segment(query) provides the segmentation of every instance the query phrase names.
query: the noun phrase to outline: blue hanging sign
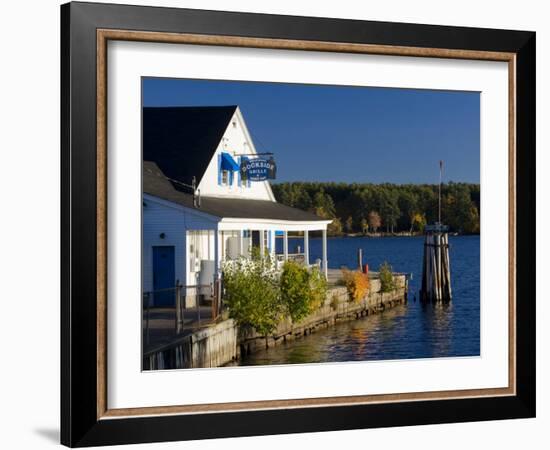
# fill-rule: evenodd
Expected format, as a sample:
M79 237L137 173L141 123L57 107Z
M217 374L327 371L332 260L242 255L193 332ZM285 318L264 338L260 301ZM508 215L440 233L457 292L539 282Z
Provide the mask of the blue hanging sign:
M264 181L268 179L276 179L276 166L275 161L272 156L270 159L259 158L251 159L244 159L241 161L240 170L241 176L244 180L257 181Z

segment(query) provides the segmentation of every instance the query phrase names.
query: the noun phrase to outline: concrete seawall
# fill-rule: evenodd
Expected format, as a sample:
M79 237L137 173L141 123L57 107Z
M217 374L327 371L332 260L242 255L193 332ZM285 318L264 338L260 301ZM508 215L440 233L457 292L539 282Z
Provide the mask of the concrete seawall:
M406 302L407 281L405 275L395 275L396 290L386 293L380 293L380 279L371 279L368 293L361 302L350 301L345 287L338 286L329 288L324 304L317 310L299 323L294 324L288 319L282 322L272 334L266 338L251 330L240 329L232 319L227 319L194 332L145 356L143 362L143 370L156 370L180 368L205 368L222 366L254 351L277 345L295 339L304 337L317 330L331 326L340 321L353 320L372 315Z

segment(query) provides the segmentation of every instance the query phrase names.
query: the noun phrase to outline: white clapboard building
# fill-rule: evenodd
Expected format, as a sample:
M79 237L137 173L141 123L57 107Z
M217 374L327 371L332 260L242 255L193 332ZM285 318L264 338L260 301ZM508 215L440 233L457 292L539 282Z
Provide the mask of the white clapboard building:
M174 287L176 283L187 286L208 285L220 274L223 260L249 256L253 246L257 246L263 254L266 250L280 260L289 258L288 232L304 232L303 260L310 265L309 244L309 231L321 231L323 237L322 268L327 271L327 226L330 222L311 213L277 203L268 180L256 181L253 172L240 171L242 162L249 169L260 159L238 106L214 107L148 107L143 109L143 250L143 292L157 291ZM283 236L283 254L276 255L275 236ZM168 302L173 297L157 295L156 303Z

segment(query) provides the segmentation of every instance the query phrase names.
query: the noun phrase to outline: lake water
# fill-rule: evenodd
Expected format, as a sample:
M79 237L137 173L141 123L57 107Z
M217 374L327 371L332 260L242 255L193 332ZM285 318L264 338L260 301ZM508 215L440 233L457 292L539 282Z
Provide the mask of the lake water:
M422 268L423 237L353 238L328 238L329 268L339 268L344 265L351 268L357 266L357 249L362 247L364 263L368 263L370 270L376 271L384 261L388 261L396 272L413 273L409 286L409 301L407 305L402 305L378 314L354 321L344 322L316 332L307 337L254 353L242 361L240 365L256 365L356 361L464 356L478 356L480 352L480 256L480 236L450 236L450 258L453 299L449 305L423 304L417 300ZM321 239L310 239L311 262L321 257ZM303 239L290 239L289 252L293 252L296 245L303 247ZM282 243L278 238L277 251L282 253Z

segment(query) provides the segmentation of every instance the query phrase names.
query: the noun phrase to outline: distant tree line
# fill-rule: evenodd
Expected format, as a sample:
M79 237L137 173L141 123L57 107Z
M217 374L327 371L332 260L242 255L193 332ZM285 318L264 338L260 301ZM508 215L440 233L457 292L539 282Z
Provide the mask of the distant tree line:
M409 233L422 232L426 224L435 223L438 219L438 185L394 184L360 184L305 182L271 184L272 188L278 202L286 205L313 212L321 217L333 220L328 230L330 235L361 233L365 234L388 233ZM449 226L451 231L467 234L478 234L480 227L480 184L450 182L442 185L441 215L443 223Z

